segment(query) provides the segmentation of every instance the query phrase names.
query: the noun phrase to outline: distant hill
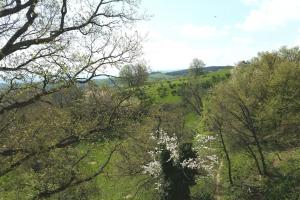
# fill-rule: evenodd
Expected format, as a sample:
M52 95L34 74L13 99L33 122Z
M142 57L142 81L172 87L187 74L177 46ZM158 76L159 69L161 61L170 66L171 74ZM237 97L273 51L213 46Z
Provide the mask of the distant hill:
M169 75L163 72L152 72L151 74L150 72L149 79L150 81L154 80L158 80L167 79L174 78L174 77L173 75Z
M148 81L149 79L150 83L152 81L162 80L176 78L179 76L184 76L188 75L188 69L182 69L184 70L180 70L165 72L155 71L150 73ZM100 78L96 78L92 80L98 85L111 85L115 84L114 79L103 78L99 79ZM210 66L208 67L204 67L204 72L212 72L217 71L223 69L229 69L234 67L232 66Z
M208 66L210 67L205 67L203 68L204 72L210 72L217 71L221 69L229 69L234 67L232 66ZM181 70L173 71L165 73L164 74L172 76L184 76L188 74L189 70L188 69L185 69Z
M167 72L161 72L157 71L155 72L151 72L149 76L149 81L153 81L166 79L170 79L175 78L179 76L184 76L188 75L189 70L187 69L182 69L184 70L179 70ZM114 83L114 79L102 78L97 78L92 80L98 85L113 85ZM204 67L204 72L210 72L217 71L223 69L229 69L234 67L232 66L210 66L208 67ZM0 82L0 89L6 87L6 85L4 82Z

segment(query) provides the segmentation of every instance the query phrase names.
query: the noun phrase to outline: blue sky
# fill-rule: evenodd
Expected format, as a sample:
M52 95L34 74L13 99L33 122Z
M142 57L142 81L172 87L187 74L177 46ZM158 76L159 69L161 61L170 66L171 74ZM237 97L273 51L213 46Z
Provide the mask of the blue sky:
M184 0L142 0L141 10L145 10L148 14L153 15L150 19L139 24L138 28L142 34L147 34L147 39L144 44L145 59L153 70L169 70L187 68L193 58L197 57L203 60L208 66L213 65L231 65L236 63L241 60L246 60L256 56L258 52L275 50L285 45L290 47L300 45L300 0Z

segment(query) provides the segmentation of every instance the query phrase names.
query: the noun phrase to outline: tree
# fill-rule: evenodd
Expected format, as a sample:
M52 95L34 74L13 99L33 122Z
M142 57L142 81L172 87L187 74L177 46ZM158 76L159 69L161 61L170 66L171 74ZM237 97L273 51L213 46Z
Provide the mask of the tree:
M118 145L104 151L103 148L97 150L97 145L115 139L124 138L126 134L136 117L141 105L132 101L130 93L126 94L121 93L111 88L100 88L91 86L85 90L83 95L73 100L69 98L68 104L57 105L49 99L49 103L33 104L21 110L17 113L9 113L1 116L1 135L3 139L1 142L0 161L1 165L0 170L0 183L10 192L19 191L29 196L34 195L40 198L56 195L63 195L71 191L77 186L86 185L96 177L101 174L109 162ZM97 162L99 169L95 169L87 173L86 169L87 165L93 159L91 152L100 150L108 153L107 160L101 159ZM5 192L1 190L1 196L5 196ZM17 181L16 174L21 180ZM23 183L30 182L30 186ZM12 183L16 187L9 187ZM5 181L6 179L10 179L9 183Z
M231 79L218 85L214 88L211 107L209 111L214 123L218 122L215 132L219 132L222 124L222 131L225 141L231 141L226 146L230 145L230 149L239 150L243 149L253 160L259 174L264 176L268 176L272 175L269 168L266 155L266 149L284 147L295 137L297 123L299 126L299 103L299 71L299 48L294 48L290 49L282 48L278 51L274 52L263 52L246 64L242 62L242 66L238 66L233 71Z
M217 96L217 98L222 99L222 102L216 105L214 109L218 110L213 112L222 112L222 116L227 118L224 119L227 126L226 132L229 137L231 141L237 148L241 147L245 149L254 160L259 173L259 174L263 175L267 175L267 166L265 156L263 151L262 142L263 134L260 130L256 116L257 112L257 105L259 99L255 100L255 92L248 87L253 87L249 82L250 76L245 72L239 71L235 73L232 79L226 83L228 84L219 85L214 92Z
M192 143L188 143L178 144L178 140L176 136L170 136L165 132L160 130L152 134L151 138L154 139L156 146L154 151L150 151L149 154L151 155L152 161L149 163L143 166L145 173L150 175L156 180L157 190L159 191L161 200L190 200L190 186L196 184L195 178L198 173L198 169L203 166L201 166L196 153L192 147Z
M145 64L139 63L137 64L129 65L125 65L120 71L119 75L123 82L127 84L130 87L138 87L144 84L147 79L149 75L149 69Z
M140 55L140 41L138 35L127 30L131 24L140 18L137 13L137 7L138 5L136 1L115 0L109 1L96 1L90 2L85 0L72 3L66 0L47 0L43 1L37 0L29 0L25 1L17 0L5 1L0 13L0 53L0 77L6 84L6 89L0 93L0 114L31 104L39 100L43 97L75 83L86 83L94 77L102 75L101 73L105 68L131 62Z
M94 143L121 137L119 133L133 117L132 116L136 111L138 103L130 103L131 93L121 93L113 89L90 87L83 89L78 87L79 84L87 83L94 78L103 74L104 69L130 63L140 56L140 40L138 34L130 30L134 22L142 18L138 14L138 1L116 0L81 1L53 0L10 0L1 2L0 21L0 79L4 86L0 90L0 133L1 137L0 148L0 182L12 195L18 191L26 197L40 199L54 196L58 198L63 193L77 186L86 184L102 173L116 150L117 146L108 151L106 160L98 163L99 167L89 174L85 172L84 167L90 158L89 150L93 148ZM90 144L86 151L82 151L79 144ZM10 180L9 184L2 179Z
M177 164L171 159L170 155L170 151L164 149L161 153L161 158L160 162L161 164L162 172L161 200L191 200L190 191L190 187L196 184L195 180L195 176L198 174L198 170L194 168L191 168ZM179 162L182 163L190 159L197 159L197 154L192 148L192 143L185 143L179 146Z
M211 97L204 108L204 114L202 120L205 122L208 129L217 134L219 140L224 154L225 154L225 158L227 163L228 169L228 178L231 185L232 186L233 186L232 167L232 162L231 160L229 151L228 146L225 140L224 130L226 125L224 122L224 115L223 117L224 111L224 106L222 105L222 101L220 98L219 100L217 96L211 96Z
M192 61L191 65L190 63L189 71L190 75L197 77L198 76L202 75L204 73L203 70L204 66L205 68L205 63L201 60L197 58L194 58Z
M195 112L200 116L202 112L203 108L203 97L206 92L206 89L200 84L202 83L197 83L190 81L182 86L180 89L180 95L182 96L182 100L185 105L189 105L192 109Z

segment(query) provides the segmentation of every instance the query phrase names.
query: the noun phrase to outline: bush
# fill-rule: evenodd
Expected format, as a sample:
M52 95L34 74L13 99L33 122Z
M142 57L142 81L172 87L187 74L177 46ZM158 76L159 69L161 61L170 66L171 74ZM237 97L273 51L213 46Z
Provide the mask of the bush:
M268 180L264 194L266 200L299 200L300 198L300 190L299 186L300 180L300 174L299 172L297 173L285 175L282 175L278 177Z
M212 194L206 191L200 191L192 197L192 200L213 200L214 198Z
M172 90L171 93L174 97L175 96L177 95L177 91L176 90Z
M159 94L160 98L163 98L167 96L168 95L167 91L168 92L167 88L162 85L161 86L157 88L158 96Z

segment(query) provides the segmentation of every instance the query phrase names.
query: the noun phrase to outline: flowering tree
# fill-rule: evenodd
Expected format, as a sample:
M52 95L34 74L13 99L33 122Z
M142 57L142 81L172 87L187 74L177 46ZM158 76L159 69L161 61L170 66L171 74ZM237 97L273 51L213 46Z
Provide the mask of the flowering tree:
M160 200L190 200L190 191L189 187L196 184L195 177L199 174L201 170L210 169L207 164L207 158L202 159L198 158L195 150L193 150L191 143L186 143L179 145L176 135L170 136L162 130L160 130L151 135L151 139L157 144L154 150L149 152L151 159L153 160L144 166L144 173L149 174L157 180L156 184L156 188L160 193Z
M206 171L208 175L213 175L215 167L218 162L218 158L216 154L216 150L212 147L212 144L216 141L216 137L209 135L198 134L195 139L196 139L197 146L197 150L198 154L201 154L201 158L202 158L200 162L201 164L201 168L205 170Z

